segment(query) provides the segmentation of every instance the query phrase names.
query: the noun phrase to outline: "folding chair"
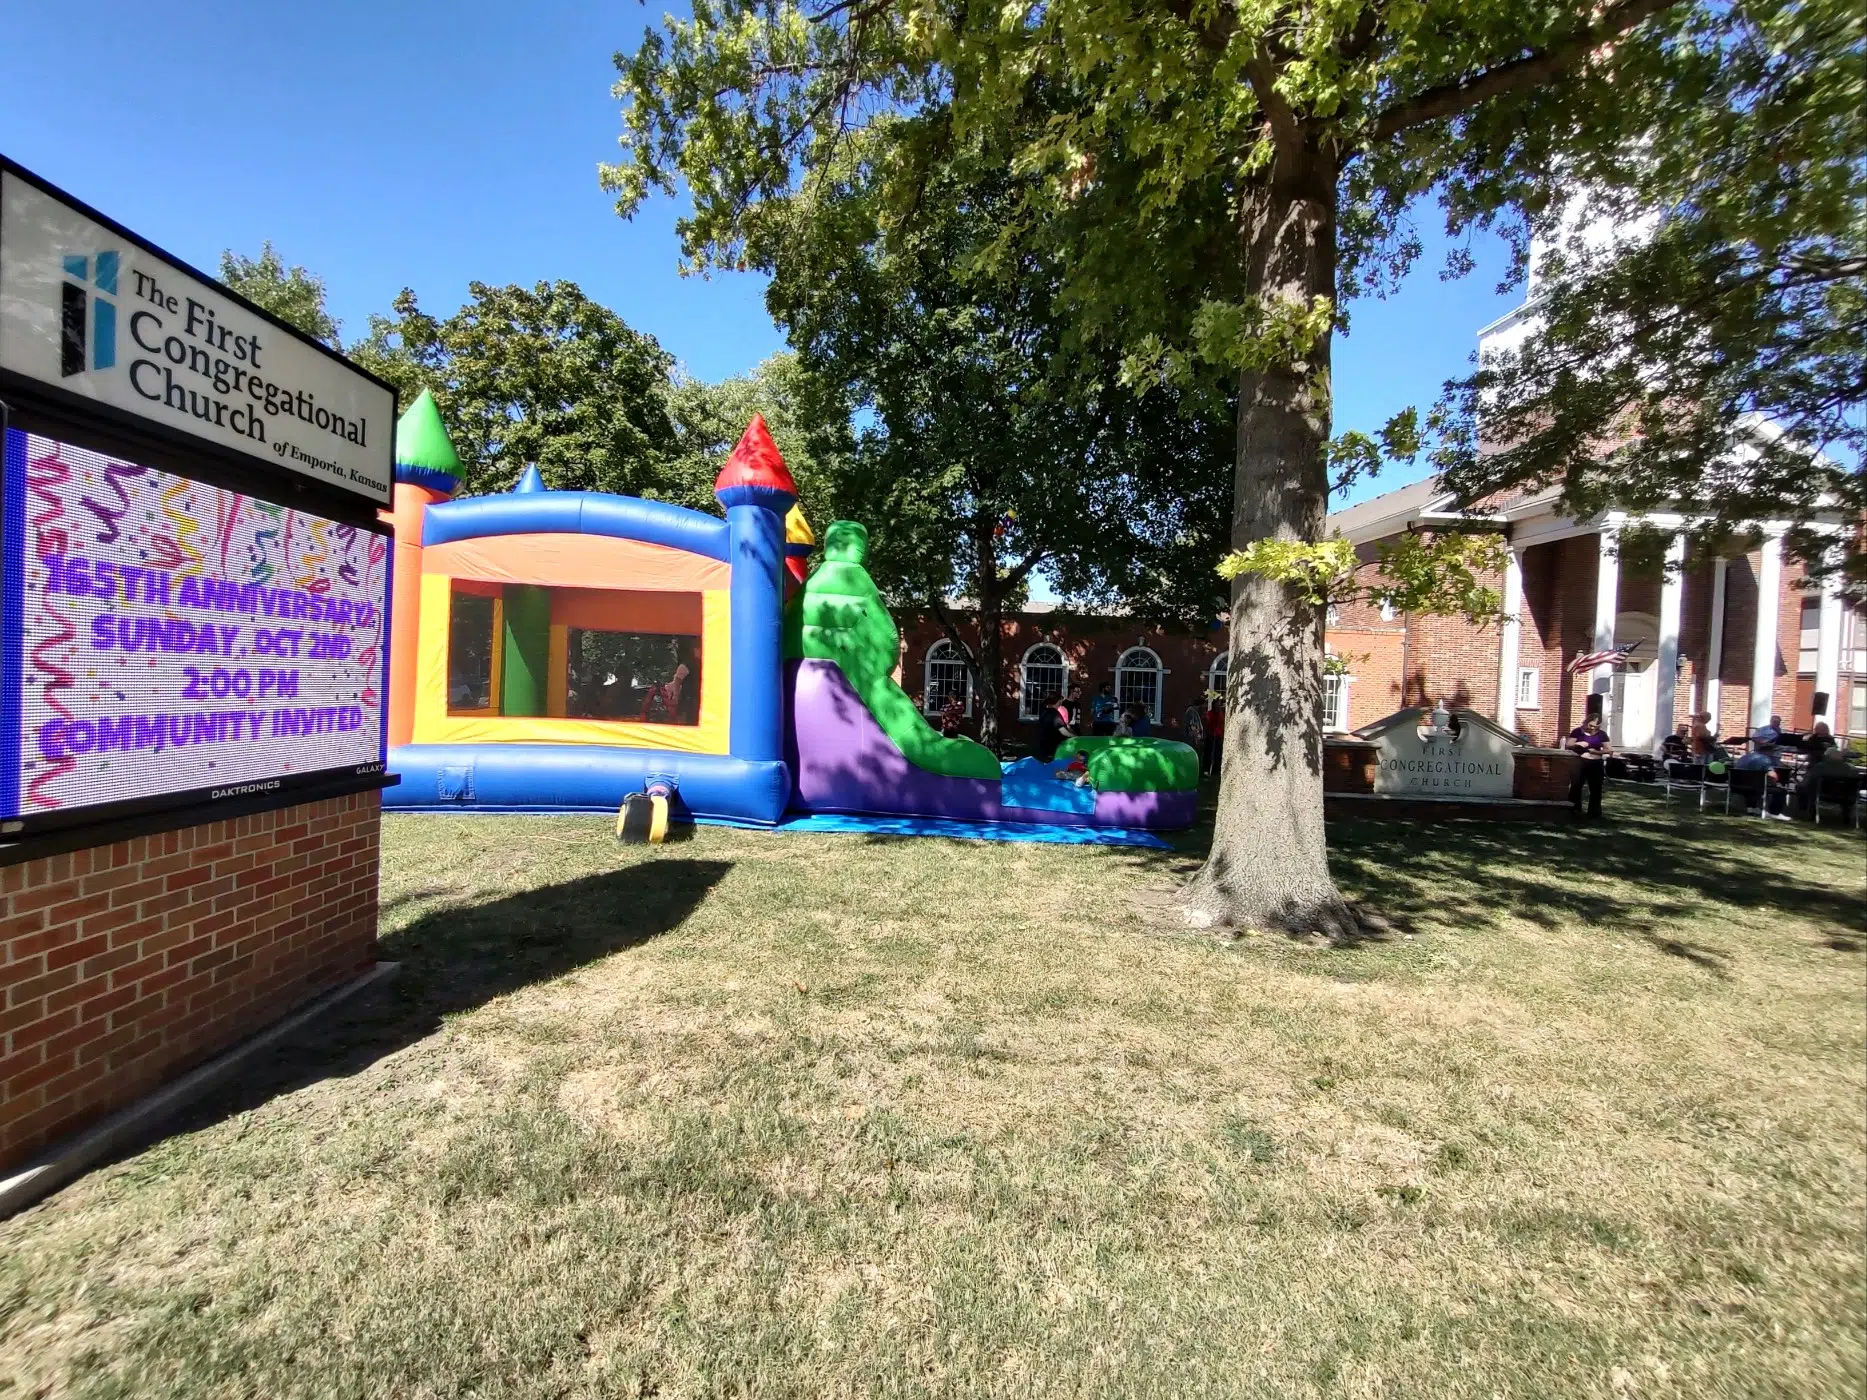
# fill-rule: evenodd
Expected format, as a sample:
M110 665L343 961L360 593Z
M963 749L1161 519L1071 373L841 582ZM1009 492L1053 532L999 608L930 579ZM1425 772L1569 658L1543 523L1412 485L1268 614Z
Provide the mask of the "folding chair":
M1814 823L1820 825L1821 810L1824 803L1832 804L1840 808L1843 823L1851 823L1859 806L1860 779L1853 776L1820 777L1816 786L1808 795Z
M1769 773L1764 770L1747 770L1733 768L1729 773L1725 789L1724 811L1728 816L1732 798L1737 796L1744 805L1755 801L1758 818L1763 817L1766 809L1769 787Z
M1702 806L1706 772L1704 764L1669 759L1664 766L1665 799L1669 802L1674 790L1699 794Z
M1725 792L1725 807L1728 812L1730 779L1735 770L1728 763L1720 773L1715 771L1707 764L1700 788L1700 811L1704 810L1707 798L1712 790L1722 788Z

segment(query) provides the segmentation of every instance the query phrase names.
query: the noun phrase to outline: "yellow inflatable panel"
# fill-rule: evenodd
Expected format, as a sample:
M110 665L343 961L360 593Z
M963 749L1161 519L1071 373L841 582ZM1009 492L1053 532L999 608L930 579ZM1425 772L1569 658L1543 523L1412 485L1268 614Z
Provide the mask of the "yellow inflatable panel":
M560 639L561 628L552 627L550 658L552 673L547 693L556 717L505 717L489 712L449 714L446 704L451 586L450 576L423 572L420 597L420 648L413 742L422 744L525 743L590 744L700 754L728 753L731 668L730 602L727 589L710 589L702 592L701 689L697 725L678 725L560 717L563 711L567 638Z

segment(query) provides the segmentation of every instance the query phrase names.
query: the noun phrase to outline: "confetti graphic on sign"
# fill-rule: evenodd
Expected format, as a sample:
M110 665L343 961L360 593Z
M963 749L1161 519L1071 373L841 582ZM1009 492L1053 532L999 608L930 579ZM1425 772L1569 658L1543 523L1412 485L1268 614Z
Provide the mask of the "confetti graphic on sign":
M294 775L357 770L382 758L381 694L390 550L382 535L308 514L301 524L283 507L37 436L25 434L24 500L3 503L26 516L26 556L14 565L21 580L23 631L16 644L17 700L0 707L18 726L3 750L18 769L0 791L18 794L13 818L177 793L207 792Z
M81 500L81 506L96 516L103 529L95 538L95 542L103 544L114 543L120 536L120 522L129 508L129 497L122 485L122 479L143 474L147 468L121 463L111 463L104 471L105 483L115 495L116 504L114 508L88 495Z

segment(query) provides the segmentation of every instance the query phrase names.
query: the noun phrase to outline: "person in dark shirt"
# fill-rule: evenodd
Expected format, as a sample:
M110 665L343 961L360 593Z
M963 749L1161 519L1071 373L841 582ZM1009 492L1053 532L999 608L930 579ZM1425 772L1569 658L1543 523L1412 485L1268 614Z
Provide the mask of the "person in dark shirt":
M1051 694L1039 708L1034 753L1037 758L1046 763L1054 761L1059 746L1065 738L1074 737L1068 707L1059 695Z
M1692 746L1689 725L1681 723L1673 734L1666 736L1661 745L1661 756L1663 760L1684 762L1690 758Z
M1114 733L1120 709L1111 683L1103 682L1093 702L1092 716L1093 730L1096 735L1109 735Z
M1602 799L1608 738L1597 715L1589 715L1582 725L1569 734L1567 747L1581 758L1570 792L1570 803L1578 814L1583 811L1583 793L1585 788L1589 799L1587 816L1598 820L1602 814Z
M942 737L950 739L960 737L964 707L958 696L950 694L942 706L940 713L940 730Z
M1204 722L1205 737L1202 758L1202 773L1207 776L1218 777L1221 767L1225 720L1223 697L1216 691L1208 691L1207 696L1208 706Z
M1800 752L1812 761L1818 761L1836 744L1827 722L1818 720L1814 723L1809 732L1800 742Z
M1829 799L1841 806L1843 825L1851 822L1859 791L1867 778L1839 748L1831 748L1821 759L1812 761L1804 767L1794 786L1799 806L1805 814L1813 816L1825 786L1830 794Z

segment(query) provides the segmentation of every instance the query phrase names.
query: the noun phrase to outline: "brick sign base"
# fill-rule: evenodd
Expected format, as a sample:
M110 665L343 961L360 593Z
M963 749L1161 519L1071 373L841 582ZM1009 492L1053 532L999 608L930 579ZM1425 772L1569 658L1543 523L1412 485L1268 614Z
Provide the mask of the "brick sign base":
M9 1168L276 1020L304 1001L365 971L376 961L380 794L367 791L40 858L0 868L0 1171Z

